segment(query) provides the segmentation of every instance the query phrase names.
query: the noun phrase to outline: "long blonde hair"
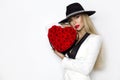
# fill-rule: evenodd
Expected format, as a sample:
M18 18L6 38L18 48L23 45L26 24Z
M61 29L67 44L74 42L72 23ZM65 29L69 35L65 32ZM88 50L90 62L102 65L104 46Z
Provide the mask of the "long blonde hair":
M99 34L95 28L93 23L89 16L86 14L80 14L83 20L85 31L92 34L97 34L98 35ZM102 41L102 46L101 47L96 61L94 66L93 70L99 70L103 69L104 63L103 65L104 61L103 51L104 53L103 48L104 50L103 46L104 48L103 43ZM67 24L65 23L62 23L60 24L64 27L69 26L68 22Z
M84 25L86 32L88 32L94 34L99 34L95 28L93 23L89 16L86 14L81 14L84 24ZM103 54L104 50L103 52L104 47L103 49L104 45L103 47L103 42L102 45L100 49L99 54L96 61L93 69L95 70L99 70L103 69L103 64L104 66L103 62L104 64L104 58Z

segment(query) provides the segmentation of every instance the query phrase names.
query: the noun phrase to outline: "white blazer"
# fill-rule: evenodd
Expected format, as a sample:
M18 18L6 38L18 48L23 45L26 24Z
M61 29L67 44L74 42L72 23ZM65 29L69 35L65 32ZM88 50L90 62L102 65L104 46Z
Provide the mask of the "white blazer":
M94 34L90 34L82 44L79 49L77 54L76 55L75 59L69 58L67 54L65 56L62 60L61 62L64 69L64 80L91 80L89 75L91 72L93 68L96 61L97 57L99 53L102 42L102 37L99 35Z

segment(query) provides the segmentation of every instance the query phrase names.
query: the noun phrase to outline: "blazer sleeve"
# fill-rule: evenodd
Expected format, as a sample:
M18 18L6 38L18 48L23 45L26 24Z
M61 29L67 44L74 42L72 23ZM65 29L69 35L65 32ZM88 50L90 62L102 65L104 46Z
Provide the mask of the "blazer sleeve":
M89 43L88 42L88 46L89 46L87 50L89 50L85 52L87 52L87 56L83 57L81 57L74 59L66 57L65 56L62 60L62 66L66 69L67 69L79 72L83 74L88 75L92 70L96 61L97 57L99 53L100 47L101 49L102 40L101 36L96 36L95 38L91 39ZM81 53L83 52L78 52Z

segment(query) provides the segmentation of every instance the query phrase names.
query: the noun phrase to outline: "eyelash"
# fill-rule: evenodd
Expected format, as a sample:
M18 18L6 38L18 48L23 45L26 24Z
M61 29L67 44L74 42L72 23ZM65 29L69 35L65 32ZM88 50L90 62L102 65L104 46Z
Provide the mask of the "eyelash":
M79 18L79 15L76 15L75 18Z
M80 15L77 15L73 17L78 18L79 18ZM70 18L68 22L70 23L72 20Z
M72 20L70 18L68 22L70 23Z

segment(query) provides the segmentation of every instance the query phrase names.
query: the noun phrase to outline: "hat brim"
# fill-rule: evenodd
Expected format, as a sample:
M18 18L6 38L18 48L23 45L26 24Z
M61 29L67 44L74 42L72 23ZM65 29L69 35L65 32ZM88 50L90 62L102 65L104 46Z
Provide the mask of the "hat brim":
M68 19L73 16L79 14L88 14L88 16L94 15L93 14L97 11L84 11L80 12L82 11L79 11L75 12L71 14L64 19L57 23L61 23L59 24L68 22Z

